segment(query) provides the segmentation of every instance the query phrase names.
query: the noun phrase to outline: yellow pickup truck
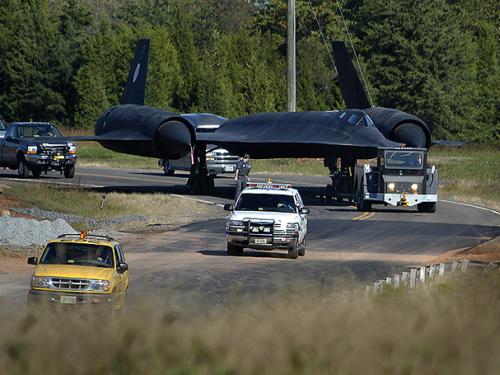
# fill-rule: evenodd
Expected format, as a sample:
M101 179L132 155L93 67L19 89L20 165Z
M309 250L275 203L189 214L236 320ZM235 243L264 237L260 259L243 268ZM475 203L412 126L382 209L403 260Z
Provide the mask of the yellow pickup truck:
M43 302L51 304L65 304L69 305L84 304L109 304L117 308L122 308L124 301L124 297L128 287L128 266L125 260L120 244L110 237L105 236L89 235L85 232L77 234L61 234L57 239L49 241L39 258L35 257L28 258L28 264L35 265L28 297L29 304L36 302Z

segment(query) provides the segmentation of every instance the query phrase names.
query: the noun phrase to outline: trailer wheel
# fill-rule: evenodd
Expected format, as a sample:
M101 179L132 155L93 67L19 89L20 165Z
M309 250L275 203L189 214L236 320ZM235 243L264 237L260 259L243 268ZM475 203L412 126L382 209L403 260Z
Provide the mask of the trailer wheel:
M437 204L435 203L437 202L424 202L417 205L417 208L419 212L430 213L435 213Z

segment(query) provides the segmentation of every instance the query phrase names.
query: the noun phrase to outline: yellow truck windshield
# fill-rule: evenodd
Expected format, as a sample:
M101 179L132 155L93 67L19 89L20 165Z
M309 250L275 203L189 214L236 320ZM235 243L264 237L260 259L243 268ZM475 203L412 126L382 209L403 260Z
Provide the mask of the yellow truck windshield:
M90 266L108 268L112 268L114 265L113 249L108 246L93 244L71 243L51 243L47 245L39 263L44 264L75 265L80 266Z

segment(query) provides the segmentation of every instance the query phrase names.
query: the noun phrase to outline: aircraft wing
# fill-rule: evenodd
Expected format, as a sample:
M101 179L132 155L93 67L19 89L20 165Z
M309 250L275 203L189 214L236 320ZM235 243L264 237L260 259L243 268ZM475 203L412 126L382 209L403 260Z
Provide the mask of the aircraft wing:
M399 147L403 144L387 140L382 134L371 122L363 110L347 110L330 112L299 112L263 113L241 117L224 122L214 133L197 133L196 138L196 143L215 144L228 150L232 153L240 155L247 153L256 159L301 157L320 158L331 155L340 157L357 158L370 158L375 157L379 148L384 147Z

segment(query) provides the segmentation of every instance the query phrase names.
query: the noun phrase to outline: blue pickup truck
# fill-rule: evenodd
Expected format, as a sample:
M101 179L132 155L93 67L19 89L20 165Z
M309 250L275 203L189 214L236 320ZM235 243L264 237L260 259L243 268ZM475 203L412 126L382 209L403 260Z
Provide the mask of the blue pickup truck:
M58 171L67 178L73 178L75 174L76 156L76 146L71 142L60 141L55 137L63 137L58 128L52 124L44 122L13 122L5 130L4 136L0 138L0 167L13 169L17 169L19 177L26 178L30 176L30 172L34 177L39 177L43 172Z

